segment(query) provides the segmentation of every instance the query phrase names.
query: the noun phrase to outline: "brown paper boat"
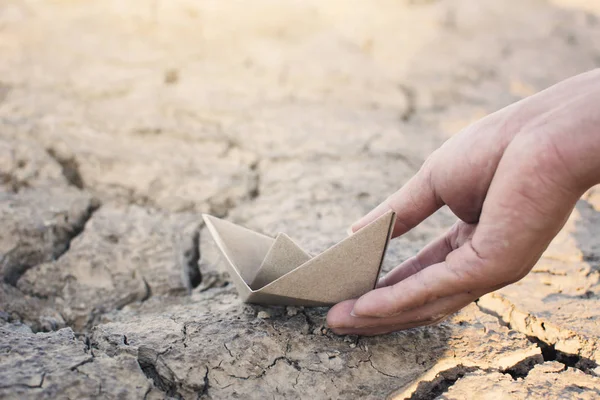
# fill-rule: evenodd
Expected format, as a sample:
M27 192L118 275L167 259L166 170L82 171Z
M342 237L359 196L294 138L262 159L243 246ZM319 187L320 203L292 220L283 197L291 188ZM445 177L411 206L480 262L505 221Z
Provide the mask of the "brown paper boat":
M320 306L331 305L347 299L356 298L371 290L375 287L395 220L395 213L390 211L352 235L314 257L305 252L286 235L281 233L274 239L221 219L204 214L203 218L217 245L224 256L231 277L242 300L248 303L277 305Z

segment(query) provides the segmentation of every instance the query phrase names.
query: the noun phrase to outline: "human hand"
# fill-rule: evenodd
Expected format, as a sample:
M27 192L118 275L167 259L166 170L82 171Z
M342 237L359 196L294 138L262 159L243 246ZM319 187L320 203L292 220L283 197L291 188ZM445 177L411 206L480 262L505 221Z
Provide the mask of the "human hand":
M529 272L566 221L577 200L587 189L600 181L600 69L569 79L486 117L453 136L429 157L415 176L399 190L352 226L352 232L357 231L390 209L396 211L397 217L392 237L397 237L412 229L445 204L460 219L446 234L430 243L415 256L402 263L379 281L377 288L355 300L344 301L334 306L328 313L327 324L338 334L374 335L436 323L483 295L519 280Z

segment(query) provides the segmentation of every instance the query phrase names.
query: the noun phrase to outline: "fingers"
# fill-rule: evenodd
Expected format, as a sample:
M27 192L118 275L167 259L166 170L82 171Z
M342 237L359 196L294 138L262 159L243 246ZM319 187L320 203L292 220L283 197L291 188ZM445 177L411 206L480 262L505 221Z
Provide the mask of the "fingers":
M459 220L450 230L426 246L415 256L410 258L399 265L379 281L377 285L378 288L395 284L431 265L444 261L448 254L454 250L471 237L475 229L475 225L467 224Z
M367 293L357 300L354 306L353 314L357 316L372 317L390 317L421 306L425 304L441 298L467 292L474 293L497 284L497 276L486 276L482 267L485 260L481 260L472 247L470 240L449 254L445 261L429 266L410 276L392 285L379 288Z
M429 172L429 168L424 167L414 176L399 190L365 216L351 226L351 231L355 232L365 226L390 210L393 210L396 214L396 221L392 235L392 237L397 237L405 233L417 225L433 213L443 205L431 183Z
M374 335L387 333L437 323L475 300L479 296L469 293L462 293L457 295L446 297L412 310L408 311L397 316L388 318L364 317L355 317L350 314L357 300L351 300L340 303L333 307L329 312L327 318L327 324L336 334L347 334Z

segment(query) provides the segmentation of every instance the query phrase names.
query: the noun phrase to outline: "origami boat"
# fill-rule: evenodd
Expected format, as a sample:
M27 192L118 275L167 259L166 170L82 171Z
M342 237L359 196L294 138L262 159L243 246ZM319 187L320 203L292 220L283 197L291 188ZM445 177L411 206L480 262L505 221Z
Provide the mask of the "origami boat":
M314 306L325 306L335 304L346 299L357 298L375 287L395 220L395 213L390 211L352 235L314 257L304 251L283 233L279 233L274 239L224 220L204 214L203 218L217 245L225 258L229 273L242 300L248 303L279 305Z

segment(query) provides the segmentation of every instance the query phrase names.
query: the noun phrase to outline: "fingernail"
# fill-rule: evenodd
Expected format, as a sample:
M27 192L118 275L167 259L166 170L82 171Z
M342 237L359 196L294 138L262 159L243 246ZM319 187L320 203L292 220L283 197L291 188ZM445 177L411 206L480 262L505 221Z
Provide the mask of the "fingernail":
M359 316L357 312L356 311L357 307L356 307L357 305L360 301L360 299L355 302L351 311L350 314L353 317L357 317Z
M346 231L347 235L350 236L354 233L351 225Z

